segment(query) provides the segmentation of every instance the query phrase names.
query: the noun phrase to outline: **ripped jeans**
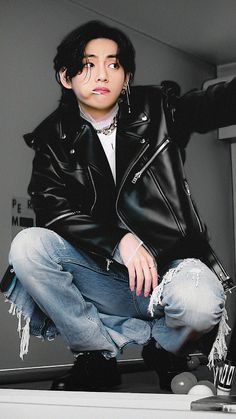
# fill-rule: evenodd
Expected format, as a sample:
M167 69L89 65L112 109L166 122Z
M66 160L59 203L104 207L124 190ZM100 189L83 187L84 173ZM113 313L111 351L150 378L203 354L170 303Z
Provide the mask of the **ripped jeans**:
M177 352L192 332L206 333L220 322L224 310L225 296L221 283L210 269L199 260L195 259L173 260L162 274L162 282L154 291L152 297L137 296L129 289L128 272L125 266L114 261L107 270L103 258L78 250L53 231L37 227L22 230L12 242L9 258L15 272L14 280L5 294L8 300L12 303L11 310L18 315L19 323L23 315L26 322L24 326L18 325L22 332L20 356L28 352L29 334L51 339L60 334L70 349L74 352L93 350L101 350L106 357L115 356L129 343L144 344L152 337L167 351Z

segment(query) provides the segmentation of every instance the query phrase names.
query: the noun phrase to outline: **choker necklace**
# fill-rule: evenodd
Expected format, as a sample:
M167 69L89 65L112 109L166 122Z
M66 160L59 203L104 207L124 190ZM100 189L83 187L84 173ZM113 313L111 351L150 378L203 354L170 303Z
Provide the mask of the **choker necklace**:
M116 129L117 125L117 116L115 115L110 125L101 129L96 129L96 132L99 134L109 135Z

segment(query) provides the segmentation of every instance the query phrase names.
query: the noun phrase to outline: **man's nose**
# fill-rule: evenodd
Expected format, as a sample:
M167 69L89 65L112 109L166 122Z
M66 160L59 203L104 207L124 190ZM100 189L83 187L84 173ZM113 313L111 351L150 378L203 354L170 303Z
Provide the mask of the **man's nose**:
M108 80L108 75L106 67L103 65L99 65L98 68L96 76L96 80L98 81L107 82Z

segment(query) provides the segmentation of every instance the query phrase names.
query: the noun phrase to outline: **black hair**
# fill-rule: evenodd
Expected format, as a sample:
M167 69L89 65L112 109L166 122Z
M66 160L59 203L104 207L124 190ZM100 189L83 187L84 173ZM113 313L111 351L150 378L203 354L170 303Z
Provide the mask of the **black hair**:
M57 50L57 54L54 59L54 67L57 81L60 83L60 79L59 74L60 70L65 69L66 71L65 76L67 80L70 80L83 69L83 61L85 49L88 42L94 39L100 38L104 38L112 40L118 45L117 59L124 70L125 74L130 73L130 81L133 77L135 72L135 50L130 40L123 32L116 28L111 27L100 21L90 21L75 29L66 36L58 47Z

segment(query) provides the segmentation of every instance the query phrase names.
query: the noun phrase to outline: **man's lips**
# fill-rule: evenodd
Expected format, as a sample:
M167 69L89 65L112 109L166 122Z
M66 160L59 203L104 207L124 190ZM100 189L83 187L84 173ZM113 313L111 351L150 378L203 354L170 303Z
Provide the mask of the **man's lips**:
M107 88L102 87L98 87L94 89L93 90L92 92L96 94L103 94L110 93L110 90Z

